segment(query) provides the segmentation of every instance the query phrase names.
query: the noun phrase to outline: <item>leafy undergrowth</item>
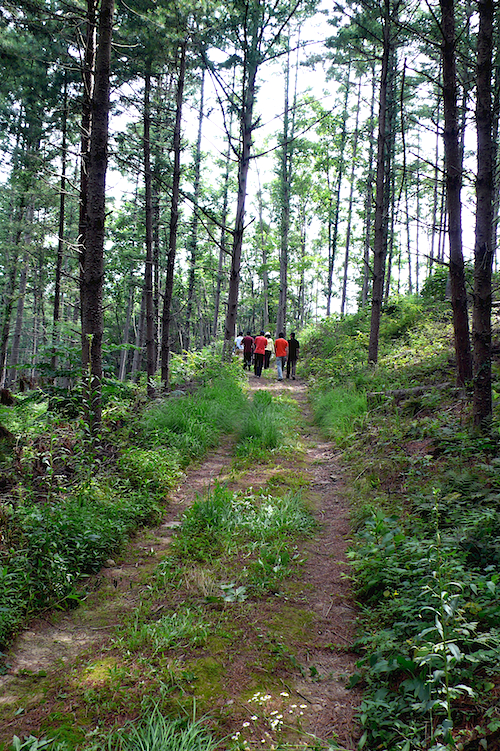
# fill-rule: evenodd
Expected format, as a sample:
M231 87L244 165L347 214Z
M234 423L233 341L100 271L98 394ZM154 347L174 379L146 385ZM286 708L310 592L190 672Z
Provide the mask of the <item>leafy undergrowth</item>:
M384 314L381 329L380 363L376 368L365 363L368 320L362 313L348 320L327 322L321 332L313 332L304 347L313 384L313 405L322 428L344 448L345 464L349 471L356 541L350 553L359 599L363 612L356 648L361 656L351 685L364 686L364 697L359 716L363 730L359 748L391 751L493 749L500 747L500 431L497 411L489 434L476 436L471 427L471 406L466 395L454 388L453 347L449 313L414 301L403 300ZM368 411L365 407L367 392L378 392ZM395 389L408 389L396 398L389 392ZM425 386L422 392L410 389Z

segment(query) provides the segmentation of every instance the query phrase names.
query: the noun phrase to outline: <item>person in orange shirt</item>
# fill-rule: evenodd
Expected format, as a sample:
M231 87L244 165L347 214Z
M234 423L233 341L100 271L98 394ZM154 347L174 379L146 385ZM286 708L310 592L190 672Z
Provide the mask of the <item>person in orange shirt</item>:
M259 335L255 337L254 344L254 372L256 377L261 377L262 370L264 361L265 349L267 345L267 339L264 335L264 333L262 330Z
M275 350L277 369L278 379L279 381L283 380L283 371L286 363L286 359L288 352L288 342L284 337L284 333L280 332L278 337L275 341Z

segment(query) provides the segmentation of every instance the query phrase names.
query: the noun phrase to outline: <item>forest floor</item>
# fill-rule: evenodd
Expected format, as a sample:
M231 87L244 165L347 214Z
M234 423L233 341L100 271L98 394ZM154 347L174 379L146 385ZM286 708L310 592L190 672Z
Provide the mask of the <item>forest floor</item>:
M235 472L230 440L224 440L216 451L186 470L183 480L170 496L164 519L158 527L140 531L113 560L86 584L87 598L72 612L50 612L32 622L16 640L7 657L8 673L0 678L0 747L17 737L50 735L59 725L84 724L86 731L125 724L134 717L138 692L159 690L148 662L119 648L117 635L141 608L155 569L168 552L172 535L186 507L218 480L233 490L265 487L273 477L275 483L300 476L303 496L318 522L317 532L299 543L302 564L298 573L282 583L280 595L235 604L239 609L230 627L237 635L236 642L227 641L217 653L197 658L191 664L218 675L208 697L200 688L203 676L194 684L183 684L182 696L193 691L198 711L204 712L216 735L232 740L220 748L235 748L234 736L246 741L246 747L275 748L325 748L312 742L311 736L353 751L359 734L354 717L360 701L360 693L347 687L349 677L355 670L356 656L349 650L355 636L357 612L351 589L346 553L350 540L349 511L343 484L341 454L334 445L324 441L313 424L305 384L302 380L277 382L271 370L260 380L249 374L249 392L262 388L295 399L301 411L296 433L301 449L275 457L269 464L247 465ZM187 580L175 594L179 603L192 596L194 583ZM274 726L271 719L278 714L288 714L295 732L286 734L286 724ZM273 644L274 662L262 666L263 641ZM259 711L248 705L253 692ZM256 726L249 728L250 713Z

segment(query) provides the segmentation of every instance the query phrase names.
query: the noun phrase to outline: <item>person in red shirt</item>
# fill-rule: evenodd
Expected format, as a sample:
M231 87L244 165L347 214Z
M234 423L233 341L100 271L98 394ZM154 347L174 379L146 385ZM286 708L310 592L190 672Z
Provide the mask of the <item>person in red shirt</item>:
M243 354L244 360L243 365L243 369L251 369L252 356L253 352L254 340L249 331L247 331L246 336L242 339L243 349Z
M262 330L259 335L255 337L254 344L254 372L257 377L261 377L262 370L264 361L265 349L267 345L267 339Z
M286 363L286 359L288 352L288 342L284 337L284 333L280 332L278 337L275 341L275 350L277 369L278 379L279 381L283 380L283 371Z

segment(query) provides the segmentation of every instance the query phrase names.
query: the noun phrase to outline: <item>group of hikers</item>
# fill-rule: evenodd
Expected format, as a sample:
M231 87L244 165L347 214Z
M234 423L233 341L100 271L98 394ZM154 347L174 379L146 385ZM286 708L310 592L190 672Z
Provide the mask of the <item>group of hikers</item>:
M262 370L270 367L271 356L274 352L276 357L277 375L279 381L283 380L286 367L286 378L296 379L296 366L300 345L293 331L289 339L285 339L284 333L280 332L277 338L273 341L270 332L261 331L256 337L252 336L249 330L244 337L241 331L235 339L235 352L243 357L243 369L250 371L253 367L255 376L261 378Z

